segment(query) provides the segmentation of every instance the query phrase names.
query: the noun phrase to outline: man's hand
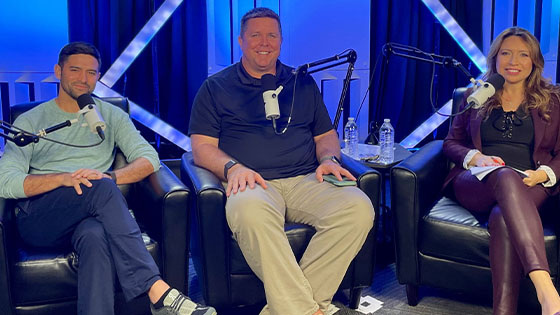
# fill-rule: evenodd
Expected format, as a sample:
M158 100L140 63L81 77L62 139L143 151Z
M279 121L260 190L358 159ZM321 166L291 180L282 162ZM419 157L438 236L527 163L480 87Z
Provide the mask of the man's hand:
M85 178L89 180L97 180L103 178L103 177L111 179L112 178L108 175L103 173L97 170L91 169L79 169L70 175L74 178Z
M523 178L523 183L530 187L532 187L538 184L543 183L549 180L548 176L545 171L541 170L535 170L537 171L531 170L527 170L525 171L528 175L527 177Z
M235 194L239 191L244 191L248 185L250 189L254 189L256 184L260 185L265 189L267 189L267 185L265 181L260 174L238 163L229 169L227 178L228 182L226 190L226 196L230 197L231 193Z
M338 164L331 160L325 160L320 164L316 170L316 177L319 182L323 182L323 175L332 174L339 180L342 181L342 176L346 176L348 178L352 180L357 180L349 171L342 167Z
M70 187L74 187L74 188L78 195L82 195L82 190L80 185L84 185L88 187L92 187L90 180L98 180L104 177L110 178L110 176L101 172L97 170L91 169L80 169L72 173L65 173L62 184L64 186Z

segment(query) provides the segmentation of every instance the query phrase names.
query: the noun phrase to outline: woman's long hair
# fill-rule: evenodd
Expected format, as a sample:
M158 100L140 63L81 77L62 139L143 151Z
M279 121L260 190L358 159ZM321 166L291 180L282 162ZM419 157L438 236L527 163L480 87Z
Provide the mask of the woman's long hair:
M556 98L558 98L559 88L543 77L544 59L538 40L528 31L519 27L512 27L503 31L492 43L487 58L487 65L488 69L484 76L485 79L489 78L492 74L497 73L496 64L499 52L503 42L507 38L511 36L517 36L521 38L529 48L529 54L533 64L533 68L525 83L525 101L521 105L524 112L528 113L530 109L537 109L541 117L546 121L550 121L550 103L552 94L556 94ZM500 106L500 102L498 93L491 98L481 107L480 114L487 118L492 110Z

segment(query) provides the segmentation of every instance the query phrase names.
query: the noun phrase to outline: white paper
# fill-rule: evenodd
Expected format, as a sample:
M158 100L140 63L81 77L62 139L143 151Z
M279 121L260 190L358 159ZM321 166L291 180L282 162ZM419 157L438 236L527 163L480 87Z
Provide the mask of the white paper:
M372 297L367 295L361 297L357 311L362 313L365 314L369 314L373 313L382 308L383 304L383 302Z
M470 170L472 175L476 176L479 180L481 180L490 173L498 168L507 167L516 171L523 175L523 177L527 177L528 175L526 172L512 167L499 165L501 166L493 166L477 167L473 167L468 170Z

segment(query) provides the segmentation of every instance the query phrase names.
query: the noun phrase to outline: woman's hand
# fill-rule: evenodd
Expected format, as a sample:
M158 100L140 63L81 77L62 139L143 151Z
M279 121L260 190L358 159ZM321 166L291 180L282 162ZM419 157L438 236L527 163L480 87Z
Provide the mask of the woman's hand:
M477 153L476 153L468 164L468 165L473 166L483 167L484 166L496 166L505 165L505 162L500 157L496 156L488 156L479 152Z
M527 177L523 178L523 183L530 187L532 187L538 184L546 182L549 180L548 176L545 171L541 170L528 170L524 171L529 175Z

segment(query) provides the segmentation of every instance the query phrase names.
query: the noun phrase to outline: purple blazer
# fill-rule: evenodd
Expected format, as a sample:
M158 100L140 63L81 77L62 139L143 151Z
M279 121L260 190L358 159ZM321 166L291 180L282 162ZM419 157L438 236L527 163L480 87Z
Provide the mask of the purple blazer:
M535 109L529 110L533 120L534 130L534 145L532 157L536 167L543 165L550 167L556 176L557 180L557 184L552 188L551 193L556 194L558 190L560 179L560 95L551 95L551 102L550 121L546 122ZM462 166L465 157L471 149L477 149L482 152L480 128L483 117L478 115L479 110L471 108L464 113L454 118L451 128L443 144L443 152L451 161L455 163L455 167L451 170L444 182L444 190L456 175L464 170ZM461 109L466 106L467 93L466 92Z

